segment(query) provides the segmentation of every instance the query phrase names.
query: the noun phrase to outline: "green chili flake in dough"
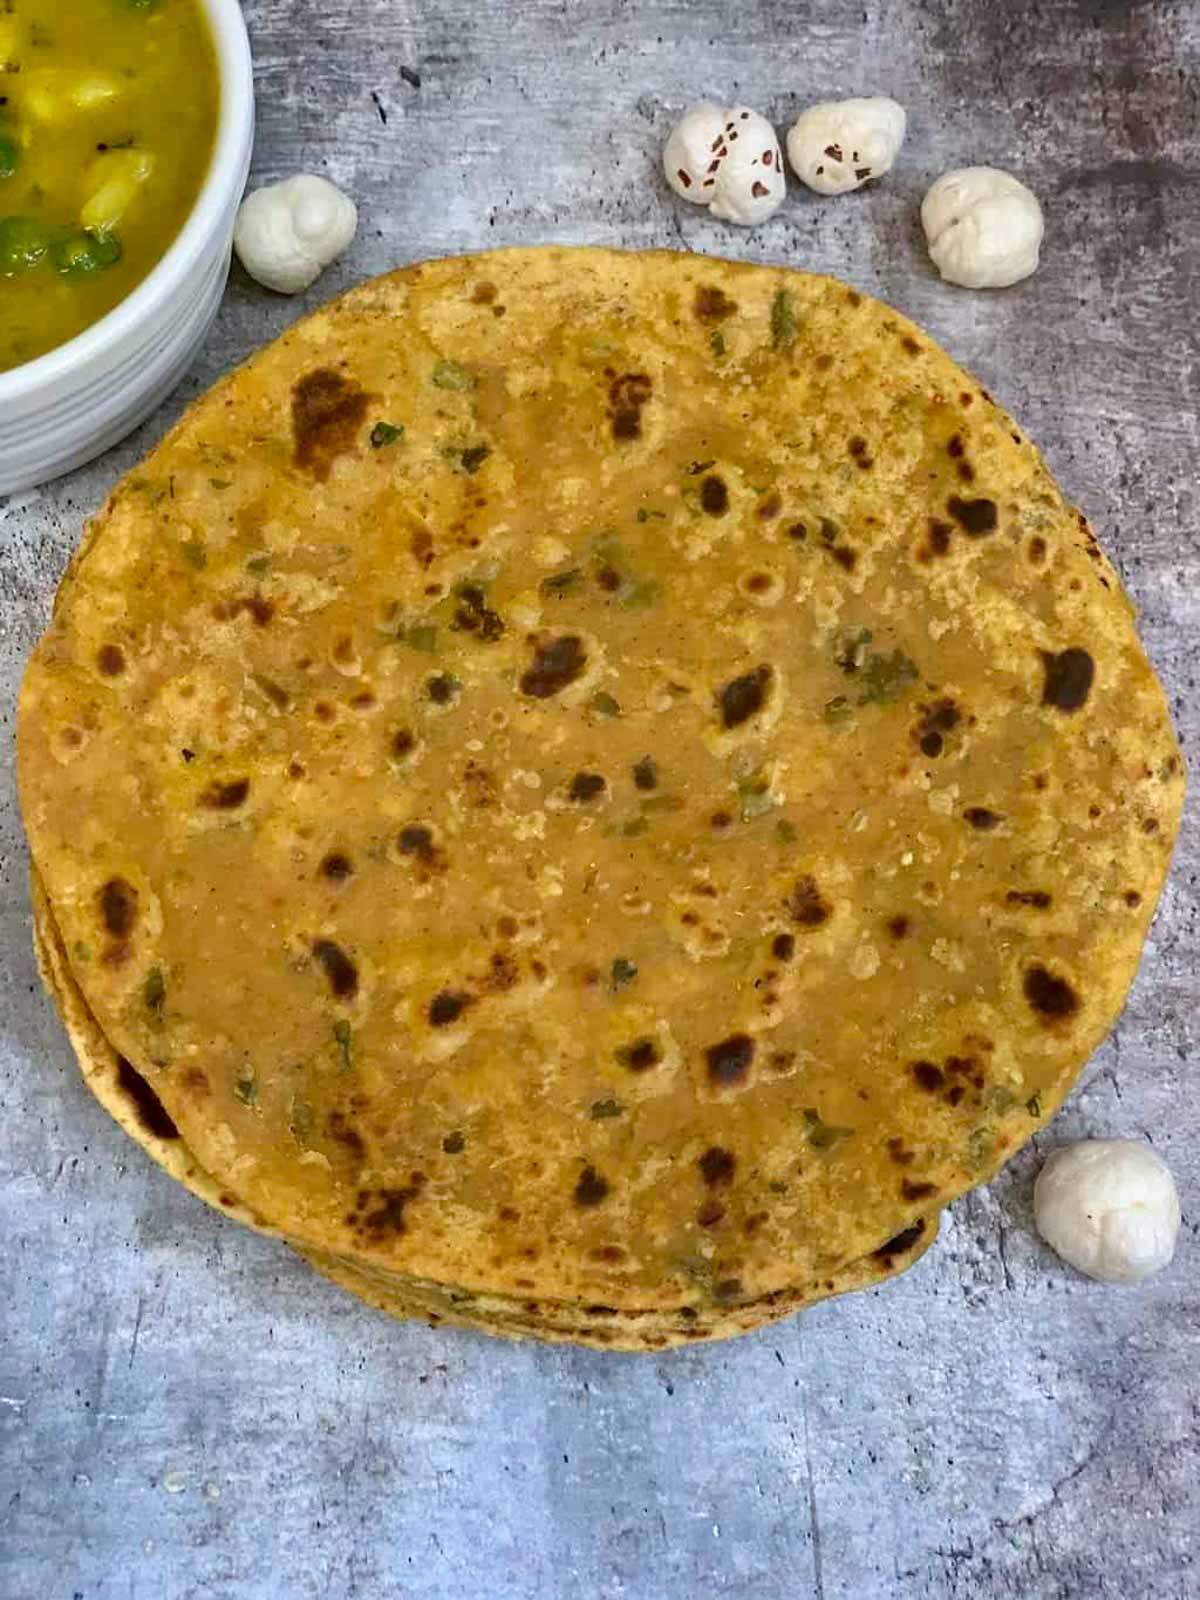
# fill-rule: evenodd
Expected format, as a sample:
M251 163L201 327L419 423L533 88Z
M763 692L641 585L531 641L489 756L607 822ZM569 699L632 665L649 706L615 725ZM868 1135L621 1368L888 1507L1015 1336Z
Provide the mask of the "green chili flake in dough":
M613 961L610 976L611 986L614 992L617 992L632 982L638 976L638 968L635 963L624 957L618 957Z
M349 1022L344 1019L339 1019L333 1026L333 1035L341 1060L341 1070L346 1071L350 1070L353 1065L353 1055L352 1032Z
M667 512L661 510L652 508L640 507L637 511L636 516L636 520L639 524L643 524L652 519L666 520Z
M872 630L865 628L851 628L844 631L839 640L835 663L847 675L856 674L863 666L867 652L867 647L873 639Z
M769 779L761 773L755 773L739 781L736 786L739 799L739 810L742 821L750 821L767 814L774 809L777 803L771 792Z
M370 435L370 444L373 449L378 450L394 444L403 437L405 430L403 426L385 421L380 421L375 424Z
M441 360L434 366L432 380L437 387L448 390L467 391L474 389L476 380L467 370L458 363L450 360Z
M684 801L680 796L658 794L639 801L641 810L646 813L674 812L683 809Z
M248 558L245 563L246 570L256 576L264 576L270 570L271 562L270 554L256 554Z
M149 971L143 985L143 1003L155 1021L161 1022L165 1002L166 988L165 981L161 968L155 967Z
M827 725L837 728L846 726L854 719L854 709L847 697L842 694L826 702L823 708L823 718Z
M16 141L6 135L0 134L0 179L6 179L14 176L20 161L20 151Z
M234 1082L233 1091L235 1098L241 1103L249 1107L255 1105L258 1093L256 1079L253 1071L247 1068L242 1071Z
M620 705L612 695L604 691L597 691L591 698L589 702L589 708L598 714L607 717L618 717L621 713Z
M658 599L661 591L658 582L641 576L632 571L626 554L619 541L609 533L595 541L594 554L596 582L620 605L633 608L650 605Z
M614 1100L595 1101L591 1106L590 1115L593 1120L601 1120L619 1117L623 1112L623 1108L620 1103Z
M785 819L780 819L776 825L776 834L781 843L790 845L796 842L799 836L796 826L791 822Z
M718 357L724 356L726 352L726 342L723 333L719 330L715 330L710 334L709 341L710 347L715 355Z
M198 539L194 538L181 543L180 549L185 560L196 570L204 570L207 565L207 555L203 543Z
M772 303L771 316L771 327L772 345L777 351L788 348L794 343L797 336L798 328L793 299L788 290L779 290Z
M435 654L437 649L438 630L435 624L414 624L398 628L395 635L396 641L412 649L428 654Z
M968 1144L968 1159L972 1169L977 1170L987 1165L994 1152L995 1146L995 1134L989 1127L977 1128L971 1135Z
M581 568L572 568L559 573L552 574L540 581L539 588L545 595L559 597L578 589L584 581L584 574Z
M813 1148L820 1150L828 1150L853 1134L853 1129L826 1124L814 1108L805 1108L803 1114L807 1130L807 1141Z
M618 603L629 608L640 608L652 605L661 597L661 587L655 579L631 578L617 595Z
M861 670L862 691L859 697L859 704L890 704L899 699L902 694L920 675L915 663L897 648L888 657L871 652L867 654Z

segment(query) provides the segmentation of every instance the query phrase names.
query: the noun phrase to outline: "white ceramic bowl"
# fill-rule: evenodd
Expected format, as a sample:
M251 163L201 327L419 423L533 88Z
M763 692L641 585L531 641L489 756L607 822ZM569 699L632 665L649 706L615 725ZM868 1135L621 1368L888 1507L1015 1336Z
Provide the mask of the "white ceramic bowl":
M35 487L93 458L135 429L181 380L206 335L217 310L229 270L233 224L247 178L254 132L254 89L249 41L239 0L199 0L212 30L220 77L218 127L212 160L199 196L181 232L149 275L110 313L70 341L36 359L0 375L0 494Z

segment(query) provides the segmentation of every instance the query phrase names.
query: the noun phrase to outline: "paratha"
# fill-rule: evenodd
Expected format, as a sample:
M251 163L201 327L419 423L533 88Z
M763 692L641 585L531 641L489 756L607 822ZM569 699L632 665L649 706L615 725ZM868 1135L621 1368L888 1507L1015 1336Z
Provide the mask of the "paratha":
M1122 1005L1170 858L1184 776L1166 705L1115 572L1019 427L917 327L853 288L802 273L678 255L547 248L425 263L365 285L307 319L214 389L115 494L93 525L27 673L19 716L19 784L36 870L80 996L106 1041L151 1086L198 1170L265 1226L357 1282L510 1305L603 1306L676 1324L682 1312L731 1332L863 1260L989 1174L1050 1116Z
M393 1317L456 1325L516 1340L529 1337L617 1350L651 1350L675 1344L730 1336L782 1318L827 1297L877 1285L911 1266L930 1248L938 1232L937 1214L919 1221L863 1259L835 1270L829 1277L737 1308L733 1313L688 1308L688 1314L674 1316L595 1305L583 1307L482 1295L428 1283L418 1283L298 1246L299 1253L322 1274ZM36 956L44 984L55 1001L90 1089L123 1129L176 1180L209 1205L259 1232L280 1236L200 1167L149 1084L100 1031L75 983L43 889L35 871L31 881Z

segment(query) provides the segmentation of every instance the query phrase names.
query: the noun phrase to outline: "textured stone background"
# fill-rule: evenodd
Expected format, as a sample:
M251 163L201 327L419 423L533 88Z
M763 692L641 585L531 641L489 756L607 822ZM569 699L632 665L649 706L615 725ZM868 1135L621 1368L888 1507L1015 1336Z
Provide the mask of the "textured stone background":
M1196 804L1128 1011L1055 1126L991 1187L957 1204L936 1249L908 1278L736 1344L653 1359L520 1347L385 1321L313 1276L285 1251L208 1213L145 1160L84 1092L29 955L25 862L6 737L0 757L0 927L9 957L0 1041L0 1593L6 1600L511 1599L581 1595L589 1600L1019 1597L1023 1600L1180 1600L1200 1594L1200 1203ZM358 245L307 301L420 255L539 240L676 246L829 270L891 301L923 324L1015 411L1104 536L1133 593L1194 762L1200 649L1196 294L1200 245L1200 7L1190 1L648 0L248 0L261 95L257 177L324 170L362 202ZM673 203L657 178L657 153L673 115L699 93L742 97L783 123L814 97L882 89L908 105L911 129L899 170L876 190L835 202L793 191L775 220L748 236ZM1174 1268L1139 1291L1109 1290L1071 1275L1031 1233L1030 1185L1045 1147L1085 1135L1144 1135L1170 1160L1183 1190L1185 1229ZM84 516L193 395L303 310L235 278L209 348L182 392L131 444L49 491L0 501L0 716L9 729L20 672ZM979 160L1012 167L1042 194L1050 224L1042 272L1014 291L972 296L935 281L915 220L924 185L945 166Z

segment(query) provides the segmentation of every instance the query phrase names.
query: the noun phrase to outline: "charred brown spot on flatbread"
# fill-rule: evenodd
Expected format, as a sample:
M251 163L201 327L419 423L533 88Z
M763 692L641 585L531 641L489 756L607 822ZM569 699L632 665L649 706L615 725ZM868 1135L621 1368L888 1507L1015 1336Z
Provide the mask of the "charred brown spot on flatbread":
M705 1053L709 1078L715 1085L726 1087L743 1083L748 1077L756 1052L755 1042L747 1034L737 1033L709 1047Z
M659 1064L663 1056L658 1044L652 1037L644 1036L618 1048L616 1055L619 1062L630 1070L636 1073L644 1072Z
M947 503L947 511L970 537L982 537L995 532L998 526L998 511L993 500L986 498L965 499L958 496L951 496Z
M408 1185L359 1190L353 1210L346 1219L352 1229L369 1240L377 1242L387 1237L403 1236L408 1230L407 1208L421 1195L427 1181L420 1171L412 1173Z
M271 622L277 612L274 602L258 593L214 601L211 607L211 614L215 620L222 622L234 620L243 615L249 615L257 627L265 627Z
M472 997L467 991L453 988L440 990L429 1003L428 1015L431 1025L438 1028L445 1027L459 1020L470 1004Z
M927 562L933 559L945 556L951 548L953 532L950 524L939 518L930 517L927 524L927 540L918 553L919 559Z
M231 810L241 807L248 797L250 790L250 782L247 777L224 781L215 781L207 786L198 796L198 804L205 809L216 810Z
M1025 906L1041 910L1048 909L1052 903L1052 897L1049 892L1041 890L1031 890L1027 891L1009 890L1004 897L1007 904Z
M728 1150L719 1146L710 1146L699 1159L697 1164L704 1182L710 1188L725 1187L731 1183L736 1169L736 1157Z
M633 766L632 771L633 778L636 788L644 792L651 792L657 788L659 779L657 764L651 756L647 755L642 758Z
M335 998L343 1000L354 998L358 994L359 984L358 968L342 948L332 940L322 938L315 941L312 947L313 954L325 973L331 992Z
M613 373L608 391L610 424L613 438L622 442L640 438L642 431L642 412L653 392L653 382L645 373L627 373L619 376Z
M606 781L602 774L584 772L575 773L571 781L568 792L570 799L579 804L586 804L603 794L606 787Z
M815 929L827 922L832 914L832 908L822 893L814 877L810 875L804 875L796 880L787 898L786 908L794 923L805 929Z
M443 706L453 703L457 698L461 689L461 682L450 673L442 673L432 676L426 680L425 689L426 696L432 703Z
M330 852L322 859L319 869L321 876L330 882L337 884L345 883L353 876L354 870L353 862L345 852L336 850Z
M354 450L373 397L342 374L327 368L319 368L299 380L292 392L292 423L295 464L319 481L326 481L336 458Z
M1071 647L1059 653L1043 651L1041 655L1044 671L1043 704L1068 713L1076 712L1086 704L1094 681L1095 664L1090 652L1080 647Z
M936 1192L936 1185L930 1182L920 1181L913 1181L906 1178L901 1180L899 1191L903 1199L907 1201L915 1201L927 1198Z
M141 1124L152 1137L167 1140L177 1140L180 1136L178 1128L159 1098L146 1080L124 1056L118 1056L117 1061L118 1084L122 1092L132 1105Z
M722 724L727 730L740 726L762 710L768 699L774 676L771 666L764 664L728 682L718 692L717 699Z
M924 1219L921 1219L896 1235L873 1253L878 1258L888 1258L890 1265L890 1258L907 1253L921 1238L925 1230L926 1224Z
M326 1125L330 1138L343 1147L352 1157L361 1162L366 1153L366 1146L360 1134L342 1111L334 1109L328 1116Z
M995 830L1005 819L1003 815L983 806L972 806L964 809L963 816L965 821L977 831L988 832Z
M473 633L481 642L490 643L501 638L505 631L504 621L497 611L487 605L485 591L481 585L467 582L459 585L456 591L457 605L451 623L452 630Z
M587 665L587 655L581 638L576 635L563 635L545 640L537 645L532 663L521 676L520 687L523 693L535 698L545 699L560 693L583 674Z
M577 1181L572 1195L576 1206L584 1209L596 1207L604 1201L610 1192L609 1182L589 1163L584 1168Z
M421 824L410 824L402 829L397 840L398 848L402 855L413 856L422 861L428 863L434 859L434 843L431 829Z
M847 444L848 452L859 468L863 470L869 470L873 462L866 439L861 435L853 435Z
M914 1079L920 1088L926 1092L935 1093L940 1091L945 1085L945 1074L935 1063L925 1060L921 1060L914 1063L911 1070Z
M128 938L137 920L139 900L138 891L124 877L113 877L102 884L97 897L98 907L104 930L115 939L122 940Z
M1078 995L1072 985L1063 977L1038 964L1031 967L1026 971L1023 982L1024 993L1030 1005L1043 1020L1050 1024L1065 1021L1077 1012L1080 1004Z
M960 725L962 716L954 700L944 696L931 704L919 706L920 719L914 731L914 736L923 754L931 758L939 757L944 751L946 736Z
M714 286L698 285L694 296L693 305L694 314L699 321L706 323L717 323L733 315L737 310L737 303L730 298L719 288Z
M729 498L727 486L722 478L715 474L709 474L702 479L700 489L700 504L704 512L713 517L723 517L729 509Z

